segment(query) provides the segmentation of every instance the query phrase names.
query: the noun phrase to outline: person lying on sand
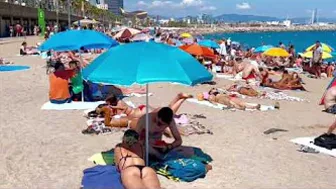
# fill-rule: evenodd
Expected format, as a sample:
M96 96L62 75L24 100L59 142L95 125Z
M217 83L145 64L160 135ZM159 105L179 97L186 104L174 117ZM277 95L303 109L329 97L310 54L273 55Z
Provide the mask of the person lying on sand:
M324 98L324 102L325 110L327 113L336 114L336 86L332 86L334 87L329 88L326 93Z
M230 92L238 92L240 94L252 97L256 97L262 95L262 94L258 92L258 91L254 89L249 85L242 85L235 83L231 85L229 85L224 87L224 90L226 90Z
M3 65L14 64L14 63L5 59L0 57L0 65Z
M198 100L203 101L201 100L206 100L212 103L217 103L222 104L228 107L229 108L234 108L239 110L243 110L250 109L260 110L261 105L260 104L254 105L252 105L243 101L236 97L224 94L219 92L217 89L213 88L207 93L201 93L197 95L198 99ZM277 102L275 106L275 108L279 109L279 103Z
M34 47L28 47L26 42L24 42L21 44L20 51L20 55L31 55L38 54L38 52L36 48Z
M295 73L289 74L287 70L284 71L280 80L276 82L273 82L269 77L268 79L269 74L266 70L262 72L262 81L261 86L275 88L275 89L284 90L296 90L298 89L306 91L305 90L301 83L301 79L297 73Z
M145 105L141 105L135 108L131 107L124 102L124 101L118 99L115 95L111 95L106 99L106 103L107 105L102 108L98 108L96 109L97 113L104 112L105 121L104 122L106 126L119 127L125 127L129 126L133 129L137 123L138 119L145 114L146 114L146 107ZM169 106L173 111L175 115L182 104L187 98L191 98L192 96L186 94L180 93L170 102ZM149 107L150 109L154 111L158 111L159 109L160 108L153 109L155 108ZM116 115L118 115L121 117L114 117L120 119L113 119L111 118Z
M136 131L132 130L127 130L124 134L122 141L122 143L116 145L114 152L115 162L117 168L121 175L121 179L122 183L126 189L160 189L161 187L156 172L151 168L146 166L144 161L145 155L145 149L143 145L139 140L139 135Z

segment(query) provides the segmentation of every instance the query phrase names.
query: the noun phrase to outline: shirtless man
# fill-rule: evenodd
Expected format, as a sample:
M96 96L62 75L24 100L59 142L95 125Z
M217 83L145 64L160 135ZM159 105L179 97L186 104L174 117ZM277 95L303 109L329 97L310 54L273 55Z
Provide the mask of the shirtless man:
M163 159L164 155L169 151L182 145L182 139L175 122L173 118L174 112L170 107L164 107L157 110L159 111L154 111L149 114L149 155L154 157L158 159ZM144 114L139 120L137 124L136 129L140 136L140 140L145 144L146 122L146 117ZM162 142L162 137L164 132L168 129L169 129L174 139L173 143L168 143Z
M327 113L336 114L336 86L332 86L334 87L329 88L326 93L325 95L324 102L325 110Z

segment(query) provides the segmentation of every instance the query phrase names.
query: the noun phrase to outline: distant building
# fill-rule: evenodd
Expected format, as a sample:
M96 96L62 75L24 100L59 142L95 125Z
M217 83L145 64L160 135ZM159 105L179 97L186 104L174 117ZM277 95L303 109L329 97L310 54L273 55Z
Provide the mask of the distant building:
M287 27L290 27L292 24L291 20L287 20L289 19L283 21L283 25Z
M123 0L104 0L105 2L106 5L107 3L108 10L116 15L120 15L121 13L120 9L123 9L124 7Z
M311 24L314 24L318 22L317 16L318 12L317 14L317 9L315 9L315 11L314 9L312 13Z

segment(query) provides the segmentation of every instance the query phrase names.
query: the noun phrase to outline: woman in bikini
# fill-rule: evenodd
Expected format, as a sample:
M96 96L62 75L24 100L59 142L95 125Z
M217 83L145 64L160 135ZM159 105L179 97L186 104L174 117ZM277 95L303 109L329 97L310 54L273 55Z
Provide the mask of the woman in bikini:
M144 159L144 149L143 145L139 141L139 135L136 131L132 130L127 130L124 134L123 138L122 143L117 145L114 151L115 163L121 175L121 179L123 184L126 189L161 189L160 183L156 174L154 170L150 167L146 167Z
M251 105L245 102L240 100L239 98L227 95L219 92L217 89L213 88L207 93L199 94L198 96L198 100L207 100L212 103L217 103L222 104L228 107L229 108L235 108L241 110L251 109L255 109L260 110L261 105L259 104L255 105Z
M123 101L118 99L115 95L112 95L106 99L106 103L107 105L102 108L98 108L96 109L97 113L104 112L105 122L104 120L105 125L115 127L125 127L130 126L131 128L135 128L137 122L140 117L146 114L146 107L145 105L141 105L135 108L132 107L128 105ZM172 109L174 114L176 114L178 110L184 101L189 98L193 98L191 97L193 96L182 93L179 93L171 102L168 106ZM152 111L157 111L161 108L160 107L155 109L153 107L149 107L151 112ZM116 115L119 115L118 119L113 119L111 118Z

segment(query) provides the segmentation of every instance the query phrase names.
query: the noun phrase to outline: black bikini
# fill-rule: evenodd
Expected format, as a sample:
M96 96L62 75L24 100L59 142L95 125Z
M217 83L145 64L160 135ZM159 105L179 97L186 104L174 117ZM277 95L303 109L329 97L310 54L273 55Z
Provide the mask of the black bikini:
M125 163L128 157L129 158L138 158L142 159L139 157L132 157L131 155L127 154L125 155L127 156L123 156L121 146L120 148L120 152L122 157L120 158L119 163L120 165L120 163L124 158L124 161L120 170L119 168L120 171L123 170L124 170L130 167L135 167L139 169L140 171L140 178L142 178L142 172L143 168L147 167L143 165L131 165L127 167L124 168ZM144 150L142 149L142 145L141 147L141 150ZM142 157L143 155L143 151L142 151ZM120 167L121 166L117 167L120 168Z

